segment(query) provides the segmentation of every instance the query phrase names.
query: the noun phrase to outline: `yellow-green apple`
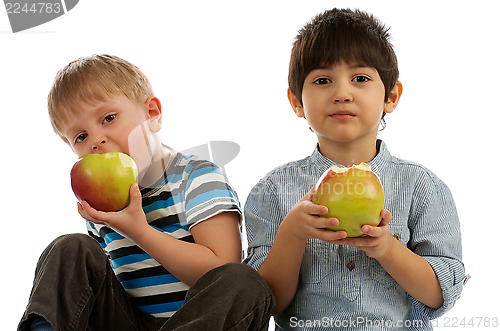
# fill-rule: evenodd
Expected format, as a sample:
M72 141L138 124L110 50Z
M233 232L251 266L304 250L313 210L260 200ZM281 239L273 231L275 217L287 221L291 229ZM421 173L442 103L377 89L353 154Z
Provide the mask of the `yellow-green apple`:
M335 165L325 171L313 188L313 203L328 207L328 213L320 216L330 218L337 218L340 225L328 227L327 229L336 231L343 230L347 232L347 237L358 237L364 235L360 228L364 225L370 225L375 226L379 225L381 218L380 214L384 205L384 194L382 185L378 177L365 162L348 168L341 168Z
M71 172L71 185L74 193L79 201L85 200L94 208L101 211L118 211L126 207L130 202L130 186L138 181L138 170L134 160L124 153L114 152L101 154L88 154L81 157L73 166Z

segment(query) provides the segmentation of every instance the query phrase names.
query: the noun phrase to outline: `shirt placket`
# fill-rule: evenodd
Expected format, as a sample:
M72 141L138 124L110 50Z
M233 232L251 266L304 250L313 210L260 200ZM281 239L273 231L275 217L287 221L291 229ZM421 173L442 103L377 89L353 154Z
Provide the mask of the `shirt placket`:
M357 257L352 247L341 246L343 252L341 252L340 257L342 261L342 276L343 294L348 301L354 301L358 299L360 295L361 287L361 282L359 268L360 270L360 262Z

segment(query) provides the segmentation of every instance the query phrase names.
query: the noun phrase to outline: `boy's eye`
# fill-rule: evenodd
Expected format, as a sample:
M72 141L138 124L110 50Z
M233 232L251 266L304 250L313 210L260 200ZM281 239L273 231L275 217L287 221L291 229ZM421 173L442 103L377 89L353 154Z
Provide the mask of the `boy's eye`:
M319 78L314 81L315 84L319 85L323 85L331 83L331 82L332 81L327 78L321 77L323 78Z
M104 123L108 123L112 121L113 121L116 116L117 115L111 114L113 115L109 115L105 117L103 121Z
M81 134L77 136L75 140L75 143L79 143L85 140L87 136L87 134Z
M362 83L366 82L370 80L368 77L364 76L357 76L351 81L355 82Z

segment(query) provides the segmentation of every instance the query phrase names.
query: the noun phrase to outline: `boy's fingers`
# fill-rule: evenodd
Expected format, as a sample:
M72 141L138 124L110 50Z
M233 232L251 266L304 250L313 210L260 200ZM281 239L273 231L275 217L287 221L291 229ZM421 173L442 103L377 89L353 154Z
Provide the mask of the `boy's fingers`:
M392 219L392 214L387 210L383 210L382 209L381 214L382 219L378 226L363 225L360 230L365 234L372 237L378 237L382 236L384 232L384 231L380 228L388 225Z
M364 225L361 229L363 233L371 237L382 237L387 230L386 230L380 226L383 224L379 224L381 225L377 226Z
M365 234L372 237L377 237L377 227L373 227L368 225L365 225L361 227L361 231Z
M85 209L83 205L83 200L82 202L78 202L78 211L81 216L86 220L91 222L95 222L96 220L90 216L86 210Z
M328 208L325 206L318 205L312 204L311 213L311 214L316 215L324 215L328 213Z
M347 233L345 231L341 231L323 230L319 239L334 244L340 244L342 239L346 238L347 237Z
M87 214L83 208L83 207L81 203L82 202L78 202L77 204L78 208L78 212L84 219L89 220L88 218L89 218L88 214Z
M311 219L310 225L314 227L319 229L323 229L331 226L335 226L339 224L339 223L338 219L334 218L329 218L319 217L313 216L312 221Z
M324 215L328 213L328 208L325 206L315 204L311 202L306 202L305 212L308 214L313 215Z
M79 208L81 207L83 214L81 212L82 217L91 222L97 223L100 224L105 224L103 220L103 216L104 218L106 213L105 213L97 211L84 200L82 200L79 204Z

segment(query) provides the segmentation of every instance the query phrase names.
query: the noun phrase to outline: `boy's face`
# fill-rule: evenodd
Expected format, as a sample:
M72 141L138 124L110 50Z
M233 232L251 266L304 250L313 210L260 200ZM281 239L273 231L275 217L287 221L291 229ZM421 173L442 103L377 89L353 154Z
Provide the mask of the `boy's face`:
M302 94L302 106L289 91L289 98L297 116L306 118L310 126L317 135L320 145L330 142L345 143L361 140L375 140L378 132L378 127L384 111L388 113L392 112L397 104L399 97L394 102L394 96L391 92L390 100L385 103L385 87L376 69L353 63L340 62L340 63L324 68L314 70L308 74L304 82Z
M87 103L82 101L79 105L80 111L78 115L69 114L63 129L64 134L73 150L79 157L86 154L100 154L117 151L130 155L133 144L129 137L139 135L131 135L132 132L149 118L158 114L151 114L147 102L143 104L139 104L129 99L124 95L119 95L110 98L103 102L99 101ZM145 139L144 135L136 139Z

